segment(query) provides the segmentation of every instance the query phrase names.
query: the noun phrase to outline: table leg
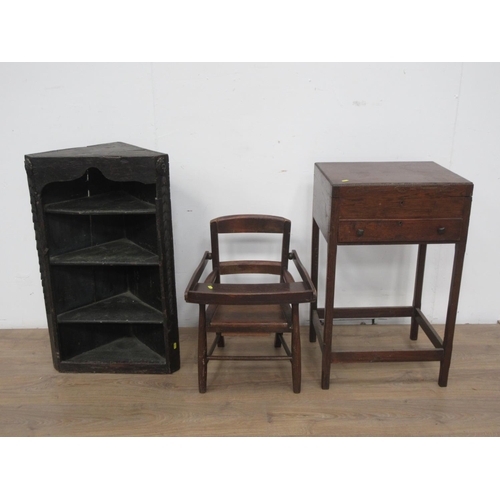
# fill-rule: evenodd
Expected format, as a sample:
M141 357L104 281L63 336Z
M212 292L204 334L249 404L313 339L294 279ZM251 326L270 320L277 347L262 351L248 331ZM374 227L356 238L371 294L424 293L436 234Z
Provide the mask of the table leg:
M466 242L464 241L455 245L455 252L449 298L443 342L444 350L444 357L441 362L438 383L442 388L447 386L449 370L450 368L454 334L458 305L460 288L465 252Z
M206 320L205 304L199 304L199 320L198 343L198 371L199 393L206 393L207 377L207 343Z
M335 284L337 243L334 235L328 245L327 270L327 276L325 298L325 311L323 340L324 344L322 354L322 381L321 383L322 389L329 389L330 377L332 342L333 318Z
M314 286L317 291L318 287L318 271L319 249L319 228L316 222L313 217L312 241L311 256L311 279ZM313 322L313 314L317 309L317 300L310 304L310 329L309 338L310 342L316 342L316 333L314 329Z
M296 393L300 393L301 389L301 354L300 333L299 312L299 308L298 304L292 304L292 370L293 392Z
M419 244L418 250L417 261L415 284L413 300L413 313L411 321L410 338L412 340L417 340L418 336L418 325L415 312L416 308L421 309L421 301L422 295L425 264L427 244Z

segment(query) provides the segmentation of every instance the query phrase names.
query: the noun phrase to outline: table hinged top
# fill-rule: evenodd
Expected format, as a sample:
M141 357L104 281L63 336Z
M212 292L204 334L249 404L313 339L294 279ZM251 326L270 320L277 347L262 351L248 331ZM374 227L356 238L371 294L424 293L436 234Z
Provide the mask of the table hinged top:
M430 195L434 194L453 196L468 196L472 195L473 184L468 180L432 161L416 161L414 162L340 162L316 163L316 167L320 170L326 181L334 188L332 196L347 196L355 188L383 188L381 192L394 190L407 194L424 189Z
M346 163L332 162L328 163L317 163L315 169L313 216L325 238L329 238L333 228L339 244L358 244L449 243L459 241L463 233L462 225L470 206L473 187L471 182L433 162L360 162Z

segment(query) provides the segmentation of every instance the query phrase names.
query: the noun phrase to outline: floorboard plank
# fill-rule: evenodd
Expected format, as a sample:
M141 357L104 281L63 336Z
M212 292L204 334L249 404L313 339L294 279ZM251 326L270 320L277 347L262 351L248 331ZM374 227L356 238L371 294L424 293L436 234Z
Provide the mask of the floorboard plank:
M181 329L180 338L182 369L171 375L67 374L55 372L52 364L47 330L0 330L0 436L500 436L500 325L458 325L448 387L440 388L437 383L439 362L356 364L337 364L332 366L331 385L327 392L320 388L320 351L317 343L309 343L307 330L302 331L302 393L292 393L291 368L288 363L211 361L208 368L208 390L206 394L197 393L196 329ZM416 343L409 340L406 325L336 326L334 344L343 349L375 347L379 349L426 348L431 344L423 334ZM261 337L226 337L225 354L233 354L276 353L273 335ZM435 328L441 336L443 327Z

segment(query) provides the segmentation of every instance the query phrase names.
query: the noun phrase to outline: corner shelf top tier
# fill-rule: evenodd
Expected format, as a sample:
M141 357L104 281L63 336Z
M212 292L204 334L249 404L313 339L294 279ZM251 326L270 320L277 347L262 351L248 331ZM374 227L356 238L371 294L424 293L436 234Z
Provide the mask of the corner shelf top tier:
M65 149L25 155L26 168L33 171L30 181L35 189L40 193L47 184L54 182L63 182L77 179L83 175L88 169L93 167L99 169L108 180L119 182L134 181L153 185L156 181L156 169L159 161L168 166L168 155L120 142L115 142L78 148Z
M108 143L95 145L84 147L64 149L25 155L31 159L35 159L39 158L43 159L52 158L95 158L138 157L140 158L166 156L164 153L157 152L121 142Z

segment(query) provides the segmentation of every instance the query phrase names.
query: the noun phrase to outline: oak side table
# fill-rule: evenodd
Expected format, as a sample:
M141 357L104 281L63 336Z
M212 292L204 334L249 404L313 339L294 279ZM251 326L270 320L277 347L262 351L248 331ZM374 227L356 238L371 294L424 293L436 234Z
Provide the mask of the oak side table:
M329 388L331 363L349 362L418 361L440 361L439 384L442 388L447 385L468 229L473 187L471 182L433 162L351 162L347 163L315 163L314 184L311 276L314 286L318 288L319 231L323 234L327 244L325 307L319 309L316 301L310 305L310 339L313 343L317 337L322 351L322 372L321 385L324 390ZM360 307L334 308L337 247L341 245L372 245L417 244L418 248L413 304L406 307ZM410 339L417 340L419 326L432 344L433 348L380 351L338 351L332 344L333 318L364 318L392 317L411 317ZM455 249L450 291L443 340L421 311L421 302L427 244L455 244Z

